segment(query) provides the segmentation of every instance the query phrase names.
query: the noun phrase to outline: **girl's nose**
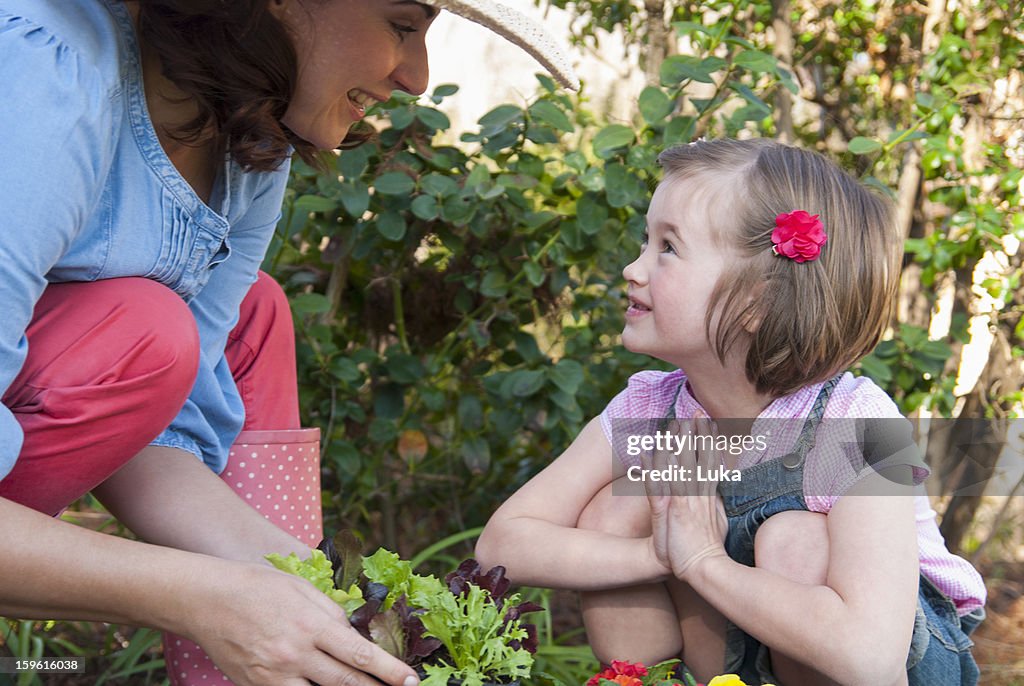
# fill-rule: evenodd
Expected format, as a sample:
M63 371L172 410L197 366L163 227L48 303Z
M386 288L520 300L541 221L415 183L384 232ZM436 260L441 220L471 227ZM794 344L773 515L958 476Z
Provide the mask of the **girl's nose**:
M415 41L409 41L409 45L401 61L392 73L392 80L396 89L404 91L413 95L420 95L427 89L429 78L429 63L426 45L423 39Z
M645 271L641 263L643 255L643 253L632 262L625 266L622 273L627 282L640 284L643 283L645 276Z

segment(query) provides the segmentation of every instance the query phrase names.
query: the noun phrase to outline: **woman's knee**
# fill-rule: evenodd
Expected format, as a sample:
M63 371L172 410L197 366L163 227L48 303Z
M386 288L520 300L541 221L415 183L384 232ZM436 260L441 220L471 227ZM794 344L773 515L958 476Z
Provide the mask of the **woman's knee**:
M121 278L85 283L54 284L47 288L37 305L35 315L28 329L29 353L20 380L37 388L87 386L137 382L154 388L155 392L185 397L194 383L199 359L199 340L195 319L185 302L170 289L152 280L141 278Z
M806 511L789 511L770 516L759 528L754 540L755 566L773 572L793 581L804 584L823 584L828 576L829 542L825 515Z
M609 484L596 494L579 515L576 527L581 529L592 530L624 537L643 537L651 534L650 511L646 498L638 495L614 495L613 484Z
M292 340L294 335L289 300L279 283L267 273L260 271L241 304L238 325L233 333L234 337L263 339L278 332L284 339Z
M200 340L194 316L186 303L170 289L152 280L137 278L125 289L126 293L119 306L123 309L118 326L127 339L124 357L129 375L144 378L145 382L184 401L195 382L200 356Z

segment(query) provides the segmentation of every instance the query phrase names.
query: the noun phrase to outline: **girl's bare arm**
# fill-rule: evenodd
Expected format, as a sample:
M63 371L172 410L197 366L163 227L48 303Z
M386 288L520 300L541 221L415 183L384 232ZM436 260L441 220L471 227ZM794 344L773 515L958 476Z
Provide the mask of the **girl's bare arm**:
M654 558L651 538L627 538L576 528L580 514L594 496L613 479L613 456L611 447L597 419L590 422L565 452L506 501L492 516L478 542L475 554L485 566L504 565L516 583L587 591L621 587L664 580L670 572ZM623 499L643 496L622 495Z
M919 571L913 496L895 494L899 488L876 476L861 484L865 492L876 494L891 486L894 495L848 495L840 499L828 516L829 558L826 584L815 586L798 584L768 571L736 563L722 552L699 559L680 576L730 620L763 643L845 684L893 683L904 670L913 627ZM671 539L691 535L684 512L675 512L671 521L677 525Z

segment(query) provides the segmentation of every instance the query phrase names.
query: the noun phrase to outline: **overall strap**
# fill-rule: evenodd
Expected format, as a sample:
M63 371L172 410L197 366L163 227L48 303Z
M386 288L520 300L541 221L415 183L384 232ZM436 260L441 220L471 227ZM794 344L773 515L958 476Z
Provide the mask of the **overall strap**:
M814 447L817 428L821 421L830 395L842 377L841 373L824 383L818 394L804 423L799 436L792 451L782 458L782 463L785 468L791 470L799 468L803 463L807 453Z
M668 423L669 422L677 419L676 414L676 406L683 387L685 384L685 377L676 387L672 400L666 411L667 413L664 417L660 419L659 426L660 429L667 429Z

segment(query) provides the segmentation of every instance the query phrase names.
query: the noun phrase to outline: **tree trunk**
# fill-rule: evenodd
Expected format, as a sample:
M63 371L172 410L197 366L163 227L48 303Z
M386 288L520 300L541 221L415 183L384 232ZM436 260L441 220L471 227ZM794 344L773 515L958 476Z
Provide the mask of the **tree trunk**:
M667 56L671 53L671 44L673 37L672 27L667 23L665 0L645 0L644 5L647 17L647 47L645 51L644 67L646 80L649 85L661 85L660 69Z
M1009 408L998 400L999 395L1020 388L1024 381L1020 363L1013 359L1011 346L1004 327L1000 325L993 340L985 370L975 387L968 396L962 412L944 438L947 457L956 454L958 464L944 475L944 492L954 493L943 514L940 530L951 552L959 555L962 551L962 541L972 523L986 485L993 474L999 457L1006 443L1009 424L1007 416ZM986 419L986 415L994 415L994 419Z
M920 208L922 174L920 166L921 160L920 143L914 142L904 157L899 187L898 208L898 219L906 237L922 237L928 233L927 218L921 218L921 223L915 222L915 211ZM914 264L906 264L903 272L898 299L897 315L900 321L927 329L931 316L931 303L921 283L921 268ZM918 72L924 62L925 56L934 53L941 41L941 31L947 20L946 0L930 0L921 36L921 56L918 61Z
M772 0L772 21L774 33L774 39L773 54L783 67L793 73L793 54L794 48L792 27L790 21L790 0ZM778 139L784 143L791 144L795 143L795 136L792 118L792 95L781 83L775 87L774 97L774 120Z
M919 238L924 237L930 230L923 218L919 214L922 185L921 154L918 145L911 144L904 155L897 193L896 218L898 227L905 240L912 237ZM922 267L916 263L905 261L901 274L899 292L897 297L896 324L903 323L924 328L928 327L931 314L931 304L921 280Z

